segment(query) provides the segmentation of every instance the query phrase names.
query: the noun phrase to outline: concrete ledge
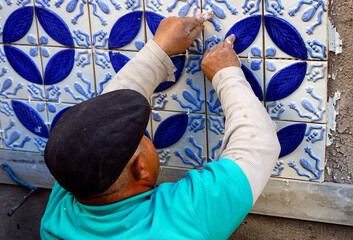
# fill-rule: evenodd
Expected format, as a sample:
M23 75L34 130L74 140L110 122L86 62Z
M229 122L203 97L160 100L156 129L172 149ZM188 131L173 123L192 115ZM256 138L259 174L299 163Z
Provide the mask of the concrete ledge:
M308 182L303 181L276 179L270 179L268 184L252 209L251 213L290 218L353 226L353 185L344 184ZM30 184L43 188L52 188L54 180L46 167L41 154L37 153L9 151L10 150L0 150L0 163L6 163L10 165L16 175L22 180ZM188 170L183 168L161 167L158 183L169 182L175 182L186 176ZM0 179L0 183L15 184L5 172L1 170Z

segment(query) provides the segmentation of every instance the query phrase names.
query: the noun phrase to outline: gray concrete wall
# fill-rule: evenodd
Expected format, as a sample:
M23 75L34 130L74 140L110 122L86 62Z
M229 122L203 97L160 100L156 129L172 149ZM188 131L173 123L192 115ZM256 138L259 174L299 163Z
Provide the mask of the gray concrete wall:
M330 17L341 36L343 43L343 53L337 56L330 52L329 71L330 74L337 74L336 79L328 81L328 96L332 97L334 92L338 90L341 92L341 98L338 102L339 114L337 118L337 131L333 134L334 138L333 144L328 147L327 156L326 181L331 182L353 184L353 104L353 68L352 64L353 54L353 0L334 0L330 10ZM323 240L330 239L353 239L353 228L345 226L265 216L256 215L250 214L233 235L230 239L318 239ZM28 191L20 187L0 184L0 239L4 239L8 240L15 239L39 239L39 229L41 216L43 215L50 191L41 189L38 194L33 195L10 219L6 214L16 202L22 198Z

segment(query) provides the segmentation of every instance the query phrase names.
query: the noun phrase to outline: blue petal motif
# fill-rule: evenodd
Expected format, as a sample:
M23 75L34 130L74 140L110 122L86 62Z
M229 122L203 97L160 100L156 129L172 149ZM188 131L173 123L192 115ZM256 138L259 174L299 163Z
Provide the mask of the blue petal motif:
M120 70L126 63L130 61L130 58L126 56L123 54L116 52L109 51L109 54L110 60L116 73L120 71Z
M148 26L153 35L155 35L155 33L160 23L165 17L159 14L149 11L145 11L145 15L147 23Z
M61 110L61 111L56 114L51 124L50 132L51 130L52 132L52 130L58 121L65 112L70 108L72 107L67 107Z
M277 132L278 139L281 146L281 151L279 157L280 158L289 154L293 152L301 143L304 137L305 132L306 128L306 124L304 123L300 123L296 124L293 124L281 129L281 130Z
M243 66L241 67L247 80L251 86L253 91L260 101L264 100L263 99L263 92L260 84L256 78L256 77L249 68L248 69L245 65L241 65Z
M169 88L175 84L176 83L177 83L183 71L185 63L185 56L183 55L179 55L181 56L177 56L171 57L171 59L173 63L177 70L176 71L174 74L175 76L175 82L169 81L164 82L159 85L155 90L154 92L160 92L165 90Z
M294 26L293 27L290 23L283 19L272 15L265 15L265 26L268 33L274 43L284 52L294 57L302 59L308 59L307 50L304 41L299 33Z
M141 26L143 12L141 11L135 11L124 15L118 19L112 28L111 32L110 33L108 45L109 49L116 48L120 48L126 45L132 41L135 38L139 31Z
M37 111L30 106L29 105L17 100L12 100L12 106L15 113L20 122L30 131L35 134L42 137L47 138L49 137L49 132L47 127L44 122L44 121Z
M179 114L173 115L164 120L158 127L155 133L154 140L153 142L155 147L158 149L168 147L177 142L183 135L187 127L188 119L188 117L186 113L183 113Z
M74 64L75 49L68 49L67 50L63 50L55 54L50 60L47 65L44 76L44 84L49 85L57 83L61 81L67 77L70 74Z
M234 24L228 31L225 36L226 39L229 35L234 34L236 38L235 42L234 43L234 49L236 53L240 53L242 52L250 46L254 41L257 36L260 29L261 23L261 15L255 15L246 18Z
M29 30L32 24L33 20L33 7L24 7L18 9L11 14L7 19L4 26L3 35L3 42L6 43L14 42L19 40L25 36Z
M54 12L48 9L47 9L40 7L35 7L37 17L41 25L48 35L56 41L66 46L73 47L74 47L74 42L70 32L70 30L66 23Z
M12 46L6 45L4 45L4 48L5 54L12 68L21 76L25 79L33 83L39 84L43 83L42 79L41 74L39 70L33 60L25 53L19 49Z
M270 81L267 87L266 97L266 101L275 101L286 97L294 92L301 84L304 79L306 72L307 66L307 62L300 62L291 65L282 69L275 74Z

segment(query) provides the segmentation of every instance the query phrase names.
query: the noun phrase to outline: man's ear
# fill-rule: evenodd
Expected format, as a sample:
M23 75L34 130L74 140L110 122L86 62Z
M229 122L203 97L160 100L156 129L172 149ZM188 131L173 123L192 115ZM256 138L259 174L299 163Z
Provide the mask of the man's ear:
M146 163L145 162L143 156L142 157L140 153L136 158L131 166L131 169L132 173L136 180L142 180L148 177L149 175L149 174Z

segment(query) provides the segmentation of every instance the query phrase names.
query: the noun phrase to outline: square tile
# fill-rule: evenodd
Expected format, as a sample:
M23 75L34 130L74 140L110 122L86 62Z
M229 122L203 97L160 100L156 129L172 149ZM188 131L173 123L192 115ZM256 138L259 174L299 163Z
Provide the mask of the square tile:
M5 105L4 101L10 107L7 114L4 112L0 112L0 118L3 135L2 141L5 149L9 149L13 150L39 152L44 151L45 145L49 136L49 131L47 117L47 106L45 102L41 101L31 101L29 102L17 100L4 100L0 102Z
M161 164L169 166L188 168L201 168L207 161L206 131L205 124L206 116L203 114L193 114L170 112L152 111L152 121L153 141L160 159Z
M34 9L32 0L18 1L16 5L12 0L6 0L2 1L0 11L0 43L30 44L38 44L37 35L37 29L34 18Z
M38 31L40 39L40 44L44 45L64 47L90 47L91 43L90 35L90 30L87 1L79 0L81 1L65 1L61 0L50 3L50 1L42 1L38 0L34 2L36 6L35 9L38 26Z
M92 36L92 45L97 48L121 49L128 50L138 50L142 48L145 43L145 32L144 23L143 4L141 0L136 1L128 0L125 3L113 0L109 1L102 0L100 1L90 1L89 6Z
M45 93L45 97L47 101L53 102L74 103L78 103L94 97L96 92L95 87L93 68L93 58L91 50L71 49L48 47L49 57L42 57L44 73Z
M201 64L202 56L190 55L188 59L183 55L172 57L172 61L178 70L175 74L177 80L173 85L173 82L165 82L158 86L155 92L152 96L151 104L153 110L163 110L189 112L205 113L205 103L204 80L203 74L201 70Z
M19 99L29 99L44 100L43 91L43 81L42 66L40 56L40 50L38 50L38 46L29 46L7 45L0 45L0 96L4 98Z
M263 53L263 45L262 20L262 6L261 1L244 1L246 2L238 1L229 1L225 0L223 1L203 0L202 10L205 11L211 9L214 11L215 15L211 20L205 23L204 36L205 41L204 42L205 49L209 49L212 45L217 44L230 34L234 34L236 37L234 48L238 55L245 57L247 56L252 57L262 57Z
M277 15L270 14L264 14L265 36L265 47L269 54L265 54L269 57L282 58L314 59L316 60L326 60L328 53L328 40L327 27L328 21L327 0L320 0L316 1L283 1L283 9L279 8L279 0L276 4L273 0L271 6L275 5L278 12L271 11ZM267 10L265 13L269 13Z
M314 181L324 181L325 150L325 142L326 140L325 135L326 126L325 124L305 123L275 121L277 133L281 146L281 150L280 157L273 171L272 176L295 179Z
M327 77L326 62L312 62L281 60L266 60L267 69L266 70L266 106L269 113L273 119L309 122L326 123ZM271 72L268 67L271 65L277 70Z
M260 101L264 102L264 88L263 90L264 82L263 76L264 72L264 64L262 59L254 58L240 58L240 60L242 65L242 69L247 80L250 84L255 94ZM216 93L212 86L212 84L206 77L206 86L207 108L207 113L214 115L223 115L223 111Z

